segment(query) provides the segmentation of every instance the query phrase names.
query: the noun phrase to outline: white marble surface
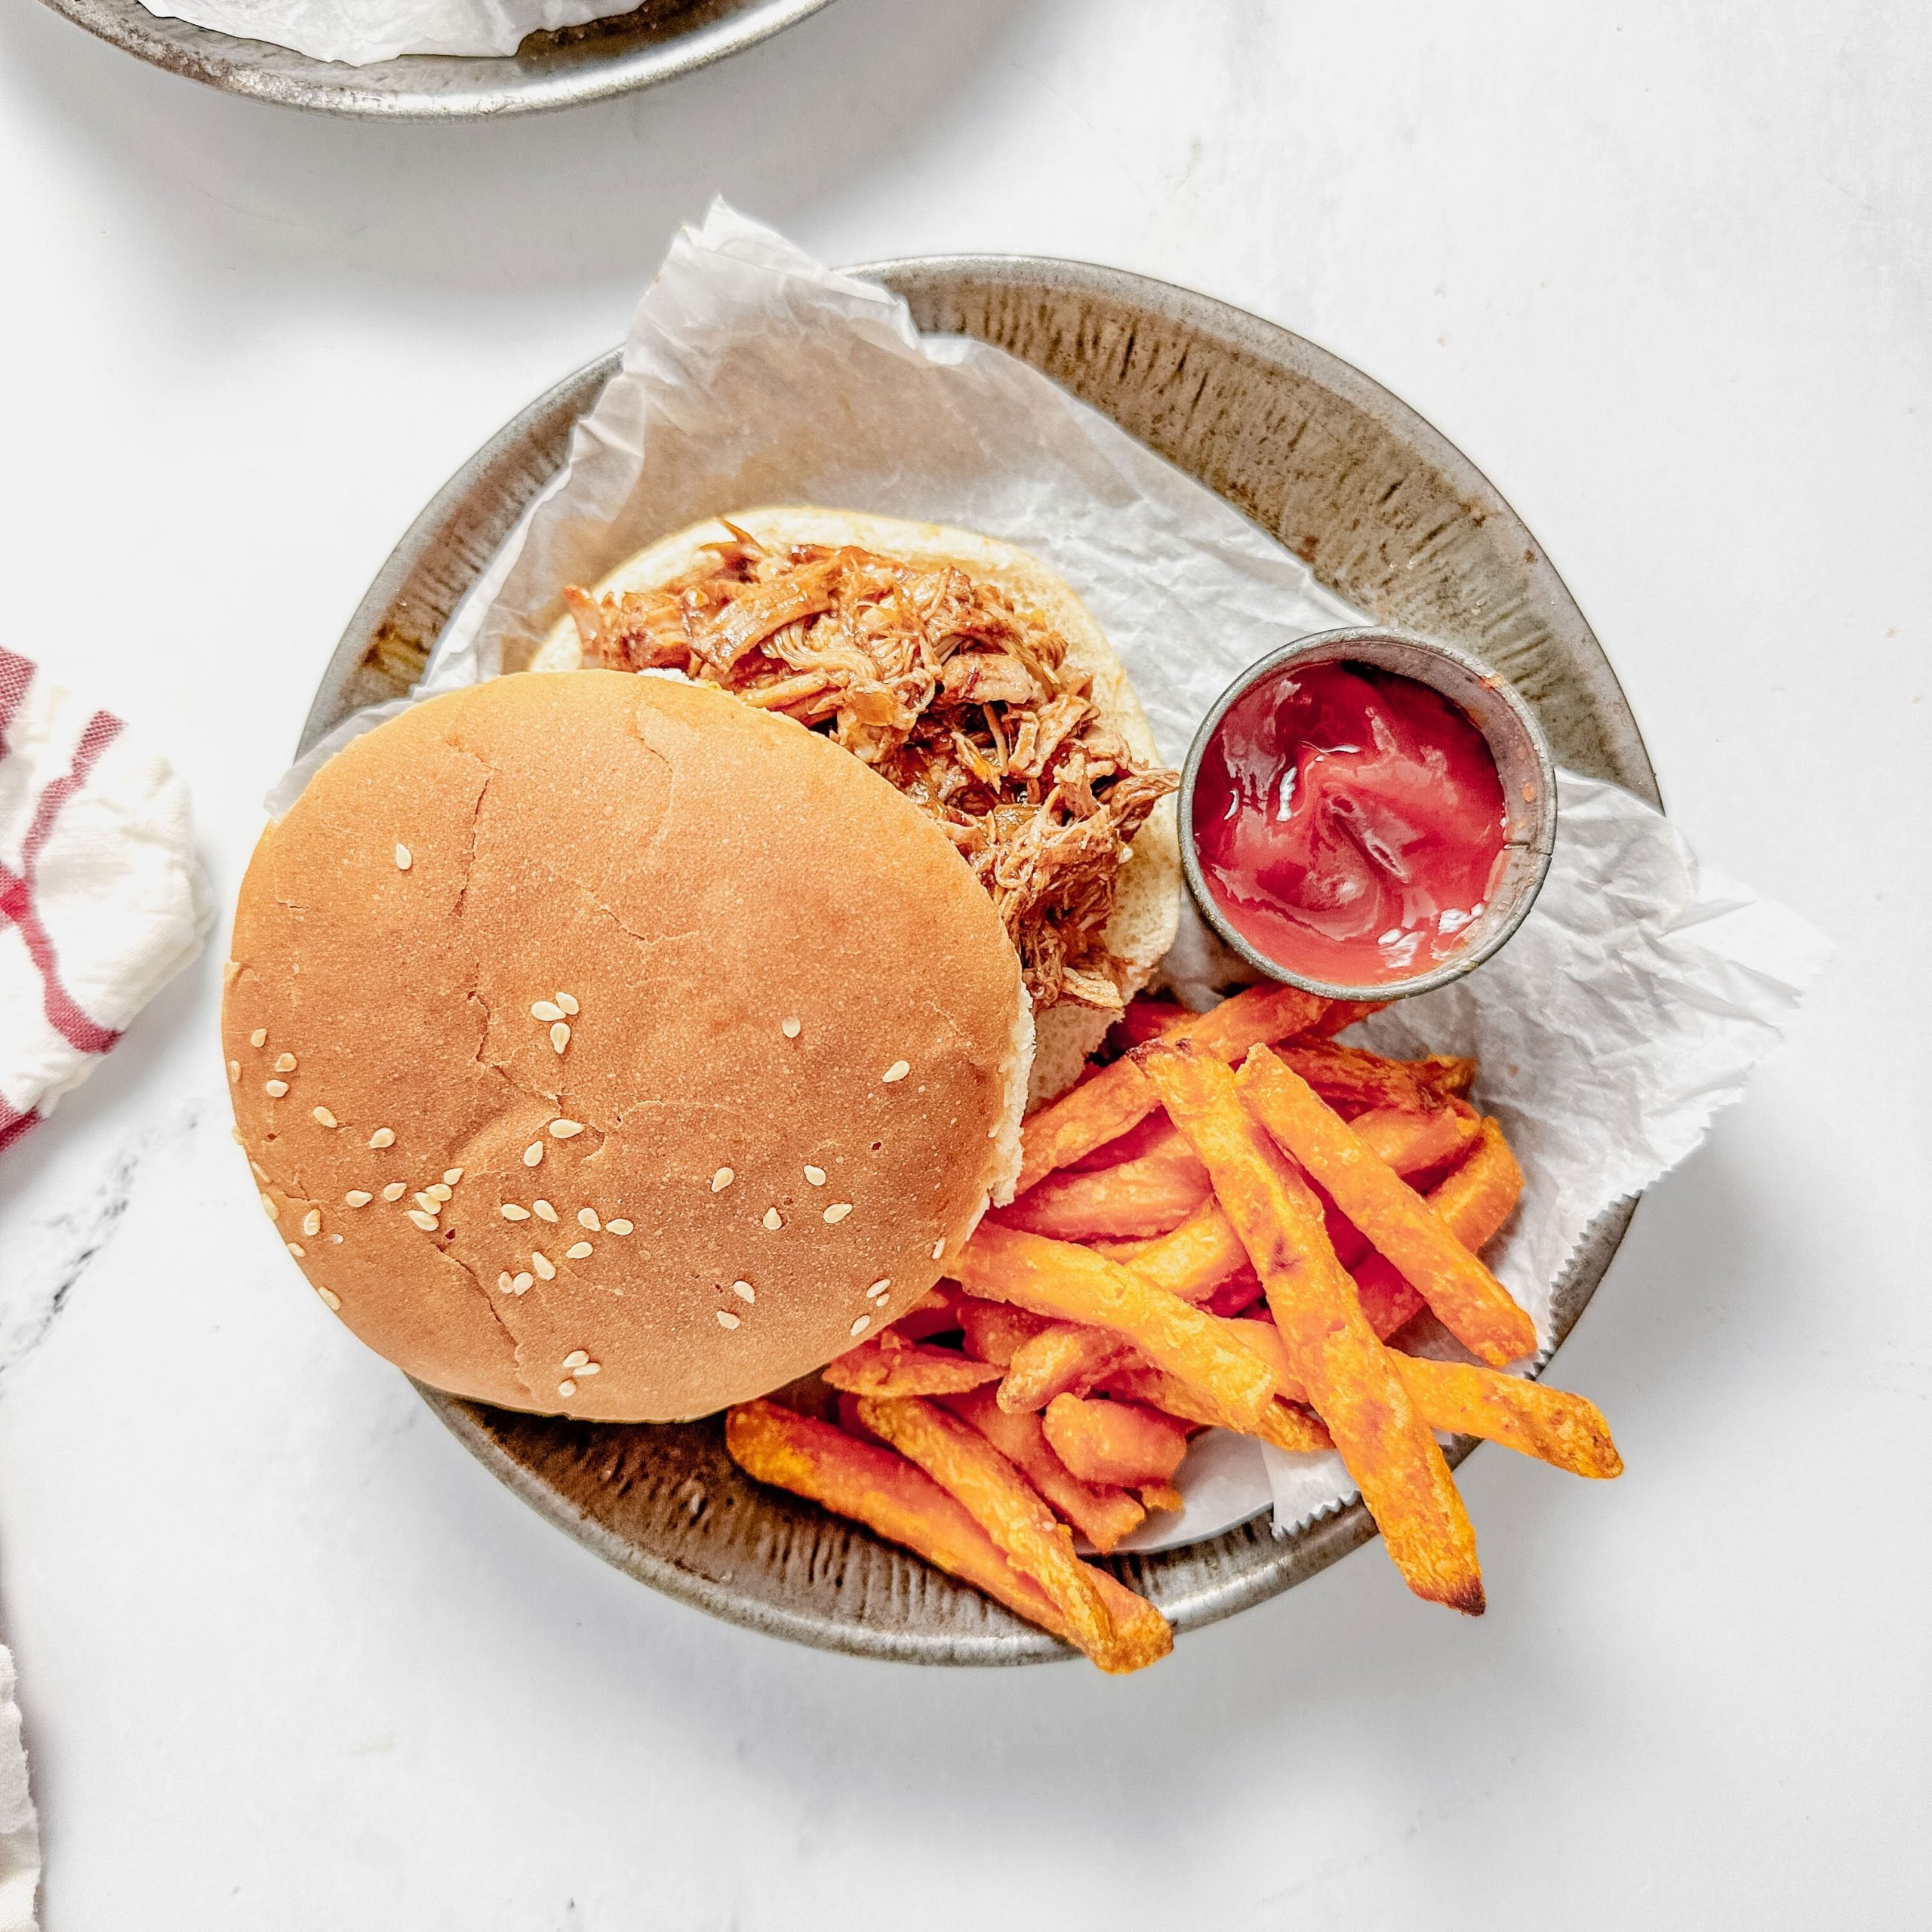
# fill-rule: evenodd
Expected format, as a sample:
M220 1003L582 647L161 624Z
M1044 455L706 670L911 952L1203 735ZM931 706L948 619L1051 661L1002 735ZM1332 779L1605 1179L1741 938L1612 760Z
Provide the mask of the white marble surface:
M1788 900L1843 947L1798 1035L1700 1152L1655 1192L1561 1367L1614 1419L1630 1472L1588 1488L1491 1450L1465 1471L1494 1607L1473 1626L1411 1603L1374 1553L1183 1645L1148 1677L923 1672L820 1656L714 1623L605 1570L503 1493L294 1279L264 1232L227 1131L214 1027L218 952L165 994L91 1085L0 1163L0 1624L15 1649L45 1833L48 1932L244 1927L531 1932L880 1926L1479 1927L1499 1924L1906 1927L1929 1895L1927 1597L1928 1057L1923 1024L1893 1014L1927 958L1927 618L1932 29L1907 4L1302 6L1097 0L848 0L750 57L629 103L489 129L380 129L281 115L155 74L20 0L0 15L0 350L7 376L0 482L1 637L100 694L173 754L194 788L217 886L230 894L331 643L392 543L448 471L531 395L611 341L673 226L719 189L832 260L964 248L1046 251L1114 262L1205 288L1303 331L1402 393L1497 480L1564 573L1626 681L1678 820L1712 862Z

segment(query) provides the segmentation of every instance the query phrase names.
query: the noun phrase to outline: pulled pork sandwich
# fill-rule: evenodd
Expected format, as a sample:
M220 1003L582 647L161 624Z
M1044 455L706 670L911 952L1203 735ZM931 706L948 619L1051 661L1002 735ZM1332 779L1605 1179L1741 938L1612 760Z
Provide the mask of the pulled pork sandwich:
M590 590L568 589L568 614L547 637L531 668L673 672L811 728L883 777L942 832L986 890L1018 953L1039 1030L1032 1092L1042 1099L1065 1088L1172 942L1178 915L1179 860L1171 797L1178 777L1160 765L1146 721L1118 659L1072 589L1027 552L969 532L844 511L793 507L751 509L691 527L642 551Z
M222 1023L238 1129L266 1215L321 1300L375 1350L437 1388L512 1408L620 1422L688 1418L761 1395L823 1364L917 1301L944 1271L989 1202L1011 1198L1032 1035L1018 956L1000 918L931 816L827 740L705 686L592 670L562 677L507 676L417 705L339 751L259 844L240 891Z

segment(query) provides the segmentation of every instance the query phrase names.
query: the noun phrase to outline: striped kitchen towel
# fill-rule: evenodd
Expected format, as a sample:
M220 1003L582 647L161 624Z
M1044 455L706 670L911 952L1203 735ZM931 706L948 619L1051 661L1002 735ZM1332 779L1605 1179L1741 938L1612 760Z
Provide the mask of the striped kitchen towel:
M212 916L208 887L195 858L186 791L167 763L131 741L119 718L76 700L23 657L0 648L0 1148L17 1138L88 1074L145 1003L198 952Z

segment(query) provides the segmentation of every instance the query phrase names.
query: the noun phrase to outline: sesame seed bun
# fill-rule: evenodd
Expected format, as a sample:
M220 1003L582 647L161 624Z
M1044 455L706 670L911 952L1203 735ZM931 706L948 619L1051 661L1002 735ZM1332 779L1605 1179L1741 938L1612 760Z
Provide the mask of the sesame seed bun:
M1011 1194L1032 1036L1017 958L989 901L935 826L862 763L798 725L686 683L597 671L561 677L507 676L420 704L346 746L260 842L241 891L223 1022L238 1129L275 1229L324 1300L371 1346L425 1383L507 1407L626 1422L688 1418L768 1391L821 1364L918 1298L989 1201Z
M1091 679L1091 696L1100 718L1144 766L1161 762L1145 713L1118 655L1072 587L1038 558L1018 547L964 530L852 511L792 505L728 512L730 521L771 548L798 544L856 546L909 564L953 564L971 577L999 586L1021 605L1031 606L1069 642L1069 663ZM1133 857L1122 869L1115 907L1103 936L1109 952L1123 964L1122 991L1129 995L1145 986L1174 941L1178 923L1181 872L1174 800L1162 800L1133 841ZM1105 1035L1113 1016L1067 1001L1038 1012L1030 1092L1036 1103L1070 1088ZM709 519L660 540L616 568L594 587L595 596L659 588L702 561L706 546L728 535L718 519ZM546 635L529 668L543 671L576 670L583 661L575 623L566 615Z

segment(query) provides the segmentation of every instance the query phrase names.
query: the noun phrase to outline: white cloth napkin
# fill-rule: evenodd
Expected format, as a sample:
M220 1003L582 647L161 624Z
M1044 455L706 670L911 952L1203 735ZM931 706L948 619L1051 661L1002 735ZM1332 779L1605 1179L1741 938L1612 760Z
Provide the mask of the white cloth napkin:
M152 995L195 955L212 917L211 896L195 857L187 792L168 764L132 741L119 718L81 702L40 674L31 661L0 648L0 1148L44 1118L60 1096L85 1078ZM32 1932L41 1860L11 1652L0 1646L0 1932Z

